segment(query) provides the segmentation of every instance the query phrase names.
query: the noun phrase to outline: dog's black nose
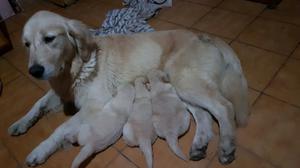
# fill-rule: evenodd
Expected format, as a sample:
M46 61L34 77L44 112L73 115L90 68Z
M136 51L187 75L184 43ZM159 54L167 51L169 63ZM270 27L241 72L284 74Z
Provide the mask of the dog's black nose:
M41 78L43 75L44 71L44 67L40 65L36 64L32 66L29 68L29 73L33 76L37 78Z

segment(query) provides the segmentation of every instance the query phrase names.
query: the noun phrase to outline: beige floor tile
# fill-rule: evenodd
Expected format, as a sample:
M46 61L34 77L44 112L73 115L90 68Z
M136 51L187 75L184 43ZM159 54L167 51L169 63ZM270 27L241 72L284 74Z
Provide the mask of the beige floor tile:
M238 147L236 153L236 157L235 161L230 164L226 166L222 165L218 162L218 158L216 156L210 166L207 168L225 168L223 167L230 168L269 168L273 168L273 166L272 166L268 163L257 156L247 151L242 149L243 148Z
M243 13L244 14L255 15L255 16L259 14L266 6L266 5L259 3L243 0L225 0L217 7L230 10L237 12Z
M300 134L298 134L300 127L300 109L274 99L268 96L262 96L254 106L252 109L252 113L250 117L249 123L247 127L238 131L238 143L244 147L252 151L261 157L280 167L296 168L299 167L300 161L298 157L300 154L300 148L299 144Z
M199 30L211 33L225 37L230 38L234 38L244 29L246 25L250 23L253 18L253 16L245 15L221 9L215 9L207 15L194 25L193 28L199 29Z
M280 55L257 48L244 44L238 42L234 42L232 45L233 48L237 54L240 60L249 86L255 89L262 91L267 85L284 62L286 59L285 57Z
M154 29L158 31L163 30L169 30L180 29L184 29L184 27L179 25L175 24L165 21L157 19L151 19L149 22L150 26L154 28Z
M260 92L257 91L250 88L248 88L248 97L249 101L248 99L249 103L250 107L255 101L258 97L260 93Z
M21 76L19 78L15 80L10 83L4 89L2 95L0 99L0 105L1 109L0 118L1 122L0 133L1 137L5 135L6 137L7 133L7 130L8 126L9 126L20 117L26 114L27 112L38 99L43 95L43 91L40 89L29 80L25 77Z
M219 4L221 4L219 3L223 0L186 0L188 1L201 4L207 5L213 7L217 6Z
M293 59L294 58L300 59L300 45L298 45L298 46L292 55Z
M171 8L166 9L159 14L158 18L165 20L182 25L187 27L191 26L203 16L208 12L209 12L211 8L206 6L204 6L197 4L186 2L181 1L179 2Z
M260 18L247 27L243 33L239 36L239 40L259 47L262 48L274 51L281 54L288 55L292 52L294 48L296 48L297 44L300 40L300 29L297 27L289 24L278 22L271 20Z
M0 77L4 85L9 82L17 78L21 75L8 61L2 58L0 58Z
M300 61L295 59L289 59L285 66L282 68L265 92L280 99L296 105L300 107L300 84L299 86L300 80L300 68L299 70L300 65Z
M14 168L18 167L18 165L16 161L14 159L10 154L7 149L3 146L2 142L0 142L0 167L7 168Z
M125 157L120 154L113 160L111 161L113 162L109 163L110 164L106 167L109 168L121 168L119 167L126 168L134 168L138 167L136 166L131 162L125 158Z
M16 137L12 137L8 135L7 130L10 125L17 120L27 113L34 103L41 97L43 93L41 89L37 88L32 82L24 77L21 77L16 80L12 82L3 90L3 94L0 99L1 114L0 115L1 120L0 125L0 136L2 137L5 144L21 163L23 163L25 158L30 151L44 139L49 136L52 131L49 125L45 119L43 119L37 123L34 127L30 129L28 133L22 136Z
M190 161L186 162L180 159L174 154L172 152L169 148L167 144L164 140L158 139L157 140L153 146L154 167L163 168L177 168L189 167L194 168L199 167L203 167L207 166L209 162L213 157L217 149L217 137L210 142L207 153L207 157L204 159L200 161ZM133 161L140 167L146 167L145 159L139 148L133 148L127 147L123 152L127 157ZM185 155L188 157L189 152L192 142L194 136L195 128L195 124L192 122L189 132L185 135L179 140L180 147L181 147Z

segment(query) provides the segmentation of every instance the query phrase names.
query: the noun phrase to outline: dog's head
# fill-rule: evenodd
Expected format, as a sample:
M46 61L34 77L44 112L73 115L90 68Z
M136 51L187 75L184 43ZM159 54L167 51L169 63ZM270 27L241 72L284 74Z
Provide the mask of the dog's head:
M67 64L71 64L72 59L76 56L79 56L83 61L87 61L95 45L87 27L82 23L75 20L71 20L51 12L45 11L39 11L30 18L25 25L23 31L23 44L27 47L29 54L29 73L33 76L39 79L48 79L59 75L65 68Z

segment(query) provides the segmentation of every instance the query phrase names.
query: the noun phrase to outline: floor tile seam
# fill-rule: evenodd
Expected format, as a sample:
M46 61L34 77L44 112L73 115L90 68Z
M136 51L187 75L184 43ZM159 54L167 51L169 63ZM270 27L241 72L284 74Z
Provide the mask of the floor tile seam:
M199 2L194 2L190 0L182 0L182 2L186 2L194 4L196 4L208 7L213 8L218 6L225 0L222 0L217 4L214 6L210 6L210 5Z
M296 50L298 45L292 50L292 51L289 56L288 55L284 61L273 75L269 82L267 84L263 89L262 91L264 94L266 90L271 84L275 79L276 77L279 73L284 67L288 62L291 57Z
M300 109L300 106L295 104L293 104L287 101L280 98L274 96L267 93L264 93L263 91L262 95L269 97L281 102L291 106L295 108L296 108Z
M231 41L230 46L233 41L237 41L238 38L239 40L240 35L244 32L245 32L246 29L258 19L260 14L264 12L266 9L265 7L259 14L254 17L253 18L249 23L245 25L241 31L237 34L235 38Z
M21 75L19 76L22 76L29 80L29 81L44 92L46 91L48 90L46 90L41 87L35 82L31 79L23 72L17 67L12 63L11 64L10 60L4 57L4 58L8 63L9 61L9 64L17 70Z
M246 45L259 49L264 50L264 51L272 53L278 55L282 57L286 57L285 58L289 56L289 54L284 54L274 51L270 49L263 48L254 44L249 43L244 41L242 41L237 38L233 40L232 39L232 43L234 42L238 42L243 44Z
M260 156L256 153L246 147L245 147L241 144L237 144L238 147L250 154L254 156L258 159L267 163L273 167L276 168L281 168L281 167L275 164L269 160L264 158Z
M2 143L2 144L7 151L10 157L16 162L18 167L23 167L21 163L14 154L11 150L2 139L0 139L0 143Z

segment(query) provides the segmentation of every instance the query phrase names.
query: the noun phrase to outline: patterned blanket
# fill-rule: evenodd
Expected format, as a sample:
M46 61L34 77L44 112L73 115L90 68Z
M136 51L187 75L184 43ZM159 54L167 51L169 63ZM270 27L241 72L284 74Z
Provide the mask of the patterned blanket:
M123 4L125 7L121 9L115 9L108 12L104 21L101 27L97 30L91 30L93 34L103 36L114 34L129 34L141 32L150 32L155 30L147 23L147 20L151 18L156 15L161 8L166 7L172 7L172 0L123 0Z

